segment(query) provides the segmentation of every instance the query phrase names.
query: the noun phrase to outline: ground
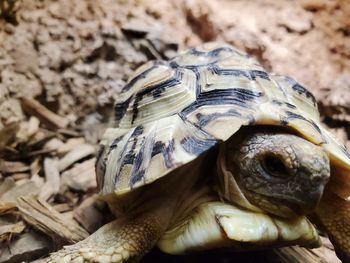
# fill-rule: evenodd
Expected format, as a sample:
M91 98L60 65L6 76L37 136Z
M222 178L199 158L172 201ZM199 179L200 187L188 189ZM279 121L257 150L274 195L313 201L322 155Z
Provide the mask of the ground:
M93 167L95 147L108 122L113 102L130 75L138 66L150 59L165 59L173 56L177 50L209 41L219 41L232 44L256 57L267 70L294 77L312 91L318 100L322 119L346 145L350 147L350 51L350 3L342 0L256 1L236 0L189 0L157 1L157 5L151 0L78 0L74 1L64 0L21 1L0 0L0 184L0 262L16 262L20 260L33 260L44 256L54 248L79 240L109 219L102 217L106 210L105 205L96 199L94 193L96 186ZM202 257L171 258L154 251L144 261L159 259L179 262L194 262ZM256 255L260 257L266 254L258 253L253 256L242 255L246 261L253 262ZM13 12L1 8L15 2ZM40 195L40 201L27 197L32 193ZM222 256L222 262L230 262L228 257ZM95 220L89 219L93 213Z

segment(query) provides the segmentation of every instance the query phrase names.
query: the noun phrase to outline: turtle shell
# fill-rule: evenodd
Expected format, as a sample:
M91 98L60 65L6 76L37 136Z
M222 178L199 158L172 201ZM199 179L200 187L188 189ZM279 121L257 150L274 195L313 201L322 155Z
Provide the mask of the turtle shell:
M329 154L332 162L342 171L335 181L342 186L340 192L343 197L350 196L350 155L346 150L321 124L316 100L308 90L291 78L266 72L255 59L231 46L207 44L203 46L185 51L169 61L151 61L140 67L123 88L114 108L115 124L107 129L101 141L101 146L97 159L97 177L101 194L115 193L122 194L136 188L150 183L166 175L173 170L191 161L215 145L228 139L243 125L273 125L289 127L311 142L324 147ZM344 182L348 185L344 189Z

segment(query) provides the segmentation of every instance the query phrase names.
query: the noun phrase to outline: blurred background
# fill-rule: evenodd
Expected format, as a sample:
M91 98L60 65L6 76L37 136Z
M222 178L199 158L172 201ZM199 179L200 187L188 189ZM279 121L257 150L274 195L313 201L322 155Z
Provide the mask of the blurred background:
M164 0L73 0L0 0L0 243L0 262L17 262L36 259L46 255L49 251L62 245L79 240L108 220L104 215L107 208L93 195L96 188L93 164L96 145L108 122L114 100L132 72L139 66L150 59L166 59L175 55L178 50L210 41L219 41L231 44L253 55L267 70L291 76L306 86L317 98L322 119L343 142L350 148L350 2L343 0ZM167 257L154 250L144 261L196 262L205 258L210 262L235 262L231 256L196 256L187 258ZM278 252L259 253L244 256L244 262L262 262L262 258L274 258ZM324 262L338 262L326 240L327 246L318 254ZM39 195L41 201L27 197L33 193Z

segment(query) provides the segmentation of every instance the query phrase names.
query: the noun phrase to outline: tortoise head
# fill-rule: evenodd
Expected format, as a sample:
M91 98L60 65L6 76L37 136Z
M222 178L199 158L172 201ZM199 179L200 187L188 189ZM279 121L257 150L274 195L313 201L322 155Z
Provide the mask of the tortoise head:
M265 211L279 216L288 218L307 214L313 211L316 207L322 196L325 186L330 178L330 162L327 154L323 148L295 135L288 133L272 131L261 132L257 131L243 136L239 141L234 143L230 142L225 155L227 166L234 178L234 183L251 205ZM232 187L232 180L230 185L225 187L228 188ZM229 184L230 180L225 180Z

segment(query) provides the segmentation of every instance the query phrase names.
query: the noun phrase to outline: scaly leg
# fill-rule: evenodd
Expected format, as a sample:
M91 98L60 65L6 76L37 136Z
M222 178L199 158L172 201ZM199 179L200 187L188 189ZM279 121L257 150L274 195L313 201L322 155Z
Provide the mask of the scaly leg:
M350 201L347 201L339 197L332 193L326 192L319 205L316 211L316 217L319 222L325 229L328 234L330 239L334 246L338 256L344 262L350 262Z
M167 224L166 219L158 213L142 214L136 217L115 220L103 226L93 234L84 240L73 245L64 247L63 249L51 254L47 262L54 263L66 263L101 262L99 263L135 261L139 259L154 246L165 230Z

